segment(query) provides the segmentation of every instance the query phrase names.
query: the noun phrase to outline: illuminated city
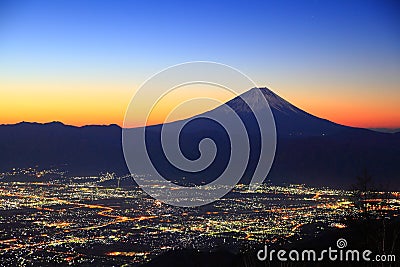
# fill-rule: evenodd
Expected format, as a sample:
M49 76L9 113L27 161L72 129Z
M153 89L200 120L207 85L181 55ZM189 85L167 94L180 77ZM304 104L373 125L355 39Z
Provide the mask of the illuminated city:
M30 1L0 0L0 267L128 267L309 267L400 266L400 0L366 0L196 1L88 1L52 0Z
M214 248L223 247L234 249L241 249L260 243L281 243L290 240L298 240L310 235L315 235L327 228L344 228L346 218L357 217L361 210L354 205L352 192L325 188L315 188L298 185L276 186L264 184L255 192L248 192L246 185L237 185L234 190L222 199L209 205L195 208L182 208L170 206L153 199L136 186L119 187L120 181L132 178L128 176L116 178L113 174L108 173L97 177L69 177L66 173L54 170L18 169L11 172L1 174L0 191L0 236L2 265L60 264L126 264L137 265L146 262L168 250L187 248L210 251ZM369 202L379 203L379 209L391 213L400 210L399 193L392 192L390 197L372 200ZM305 225L315 225L316 229L312 231L305 231ZM28 181L22 181L21 177L25 177ZM108 182L110 186L101 185ZM50 176L51 180L43 181ZM371 203L370 209L375 210Z

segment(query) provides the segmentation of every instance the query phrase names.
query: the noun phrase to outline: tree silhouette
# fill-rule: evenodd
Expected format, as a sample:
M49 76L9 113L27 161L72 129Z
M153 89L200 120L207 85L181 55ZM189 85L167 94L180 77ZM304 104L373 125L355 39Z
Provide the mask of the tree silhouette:
M368 217L368 204L367 200L371 198L373 194L374 188L373 180L371 175L368 172L365 168L362 174L363 175L358 175L356 178L356 182L353 186L354 195L355 199L355 205L361 208L364 217Z

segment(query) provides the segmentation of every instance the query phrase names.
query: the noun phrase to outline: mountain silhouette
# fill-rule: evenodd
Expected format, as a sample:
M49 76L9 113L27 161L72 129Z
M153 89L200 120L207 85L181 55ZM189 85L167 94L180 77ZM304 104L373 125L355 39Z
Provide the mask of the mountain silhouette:
M330 135L356 128L346 127L324 119L319 118L304 111L298 108L277 95L267 88L254 88L241 95L246 98L255 109L261 104L258 95L256 92L257 90L261 91L263 95L268 102L274 117L278 135L282 137L309 136L313 136ZM236 97L227 103L235 112L245 118L252 110L245 104L241 97Z
M399 133L383 133L365 129L344 126L312 115L296 107L266 88L254 88L231 100L222 106L197 116L183 128L179 141L182 152L188 159L196 159L201 155L198 146L200 141L207 137L213 139L218 150L215 160L208 169L195 173L184 172L170 165L162 151L160 133L163 125L146 127L146 143L152 161L160 173L177 183L190 183L199 184L206 183L216 178L224 169L229 160L230 152L229 136L219 124L207 119L202 119L202 115L224 112L235 112L245 124L250 140L250 158L246 171L242 178L242 182L248 182L258 162L260 139L258 126L252 111L260 107L259 90L268 102L275 120L277 137L277 146L275 158L272 168L267 178L274 183L291 182L319 186L330 186L346 188L354 184L356 176L366 167L378 185L400 189L400 137ZM92 175L107 171L113 171L119 174L127 174L128 170L124 160L121 141L122 130L118 125L74 127L55 122L42 124L22 122L14 125L0 125L0 171L6 171L16 167L29 167L37 165L43 168L56 167L66 170L72 175ZM247 105L242 99L247 99Z

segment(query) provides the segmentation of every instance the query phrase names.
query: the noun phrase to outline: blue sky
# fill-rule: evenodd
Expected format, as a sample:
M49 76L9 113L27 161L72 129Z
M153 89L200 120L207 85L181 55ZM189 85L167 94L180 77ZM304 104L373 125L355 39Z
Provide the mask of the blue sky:
M230 65L246 73L260 86L267 85L295 104L314 112L321 110L322 116L332 116L333 108L324 111L316 103L326 101L335 96L334 87L338 94L344 94L363 109L377 101L380 109L385 106L382 94L386 94L392 107L400 103L392 98L400 98L399 90L400 78L400 5L398 1L0 1L0 79L7 81L5 90L12 91L12 85L22 81L31 84L40 84L47 80L55 80L86 84L88 90L95 90L97 83L115 83L117 90L127 90L126 85L137 86L152 74L171 65L194 60L204 60L215 61ZM396 115L391 119L400 125L400 115ZM306 102L307 94L313 99Z

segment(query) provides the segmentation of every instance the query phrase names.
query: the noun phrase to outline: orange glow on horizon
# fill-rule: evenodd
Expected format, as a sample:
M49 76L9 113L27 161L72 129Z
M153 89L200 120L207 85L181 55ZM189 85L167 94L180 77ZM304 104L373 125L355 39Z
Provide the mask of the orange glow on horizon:
M375 104L373 107L364 101L342 102L337 102L333 100L318 101L317 99L313 101L311 100L297 101L293 101L299 104L296 106L315 116L340 124L353 127L368 128L384 128L393 129L400 128L400 113L395 103L388 103L389 101L384 102L379 105Z
M154 106L146 122L146 125L153 125L185 119L213 109L235 97L236 95L222 88L210 85L200 84L193 85L188 85L177 88L161 98L159 100Z
M0 88L7 88L7 90L2 89L2 96L0 102L0 124L13 124L23 121L44 123L54 121L60 121L65 124L78 126L91 125L103 125L116 124L122 127L126 110L131 99L135 92L131 84L110 82L95 85L82 83L51 82L31 83L15 81L3 82L0 82ZM301 88L287 85L280 88L295 88L283 92L273 91L296 106L314 115L343 125L367 128L400 128L400 113L398 108L400 104L400 97L383 95L379 100L372 93L366 94L362 98L344 90L343 94L333 94L329 89L317 91L313 89L308 92ZM189 102L173 112L167 121L182 119L207 111L219 105L217 101L224 103L235 95L209 88L200 88L197 84L197 89L190 87L180 93L172 94L164 99L156 106L148 120L148 125L161 123L165 121L168 115L178 103L194 97L202 97L215 99L215 101ZM139 118L137 123L131 126L136 127L143 125L144 118Z

